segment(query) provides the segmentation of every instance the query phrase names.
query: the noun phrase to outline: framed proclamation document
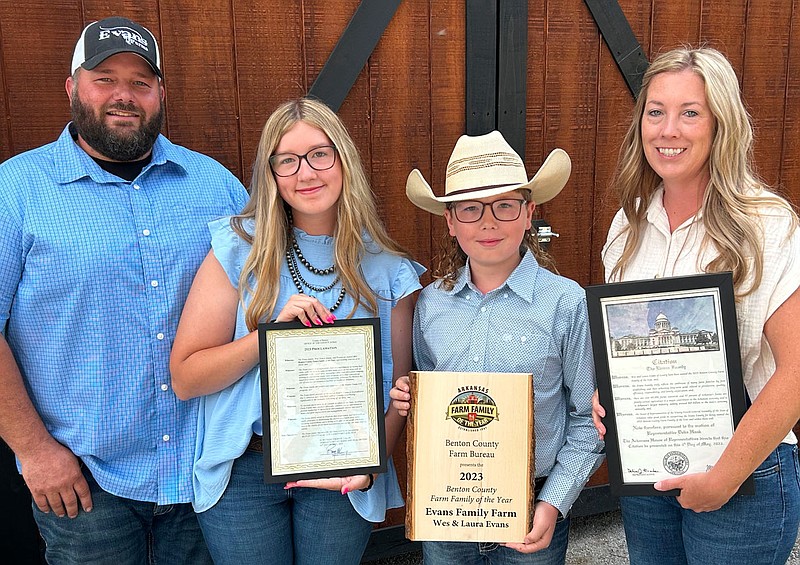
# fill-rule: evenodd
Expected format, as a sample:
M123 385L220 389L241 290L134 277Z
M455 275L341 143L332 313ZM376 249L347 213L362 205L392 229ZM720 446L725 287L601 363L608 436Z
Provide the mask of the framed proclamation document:
M384 472L386 468L386 455L380 331L380 321L376 318L339 320L331 325L307 327L299 322L263 323L258 326L261 364L262 408L265 483L272 483L311 478L322 478Z
M410 540L449 541L521 542L531 529L534 491L534 449L533 377L529 374L498 373L412 372L410 376L412 404L407 425L408 487L407 492L406 535Z
M709 470L718 461L746 409L746 395L743 383L732 278L731 273L717 273L589 286L586 290L599 398L606 411L606 446L611 492L616 495L676 495L678 490L663 492L654 490L653 484L660 480ZM753 493L752 478L740 487L740 493Z

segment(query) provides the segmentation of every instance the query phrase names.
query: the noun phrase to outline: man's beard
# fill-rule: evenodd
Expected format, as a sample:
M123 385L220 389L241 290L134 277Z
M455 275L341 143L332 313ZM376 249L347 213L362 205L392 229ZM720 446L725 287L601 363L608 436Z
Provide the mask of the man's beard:
M128 131L121 128L115 129L110 127L88 106L82 103L76 93L72 98L71 107L72 119L78 133L85 142L103 156L110 160L125 162L135 161L144 157L152 148L161 130L164 116L163 103L159 105L158 111L138 128ZM104 118L106 110L114 109L138 113L146 118L146 114L133 104L116 103L101 109L101 113Z

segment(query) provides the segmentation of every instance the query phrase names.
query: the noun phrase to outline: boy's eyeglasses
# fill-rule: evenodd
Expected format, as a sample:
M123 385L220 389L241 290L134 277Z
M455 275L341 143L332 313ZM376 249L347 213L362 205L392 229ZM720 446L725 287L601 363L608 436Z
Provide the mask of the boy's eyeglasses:
M522 207L526 200L522 199L502 199L489 203L483 203L479 201L462 201L453 203L451 206L457 220L462 223L474 223L479 221L482 217L486 207L490 208L495 218L499 221L508 222L517 220L520 216Z
M270 167L276 175L282 177L287 177L296 174L299 170L302 160L305 160L311 168L318 171L327 170L334 166L336 159L336 148L333 146L321 146L310 150L306 154L302 155L291 153L281 153L272 155L269 159Z

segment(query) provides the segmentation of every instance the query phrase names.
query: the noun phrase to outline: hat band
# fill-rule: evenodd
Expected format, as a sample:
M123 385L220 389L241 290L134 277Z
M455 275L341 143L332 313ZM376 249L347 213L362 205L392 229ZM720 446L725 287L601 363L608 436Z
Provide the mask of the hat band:
M485 190L510 186L520 186L520 184L514 183L505 183L507 184L487 185L462 189L457 190L449 192L444 196L448 197L458 195Z

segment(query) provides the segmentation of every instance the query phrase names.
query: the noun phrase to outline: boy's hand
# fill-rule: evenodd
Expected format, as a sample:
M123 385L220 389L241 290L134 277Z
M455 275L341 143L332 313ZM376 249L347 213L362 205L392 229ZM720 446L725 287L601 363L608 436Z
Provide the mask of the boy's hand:
M523 543L505 543L504 545L519 552L528 554L545 549L550 546L559 512L557 509L548 503L543 501L536 502L532 529L525 537Z
M390 397L392 400L392 404L401 416L407 416L411 408L410 382L408 376L400 376L395 382L394 386L390 391Z

